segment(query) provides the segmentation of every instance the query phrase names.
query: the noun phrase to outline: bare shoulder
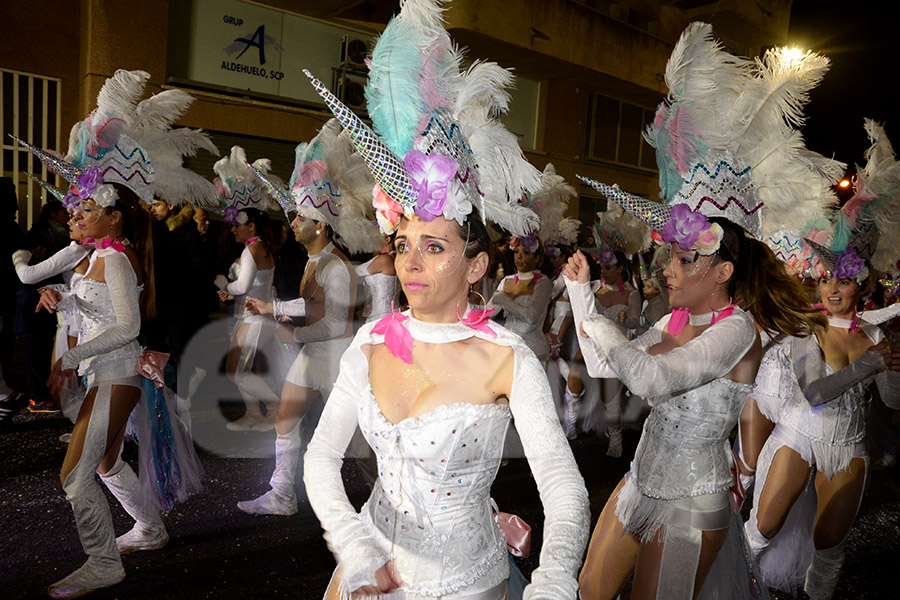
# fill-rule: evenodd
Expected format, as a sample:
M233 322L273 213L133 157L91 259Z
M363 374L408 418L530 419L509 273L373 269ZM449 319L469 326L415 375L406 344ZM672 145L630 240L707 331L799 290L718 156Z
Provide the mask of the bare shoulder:
M371 274L381 273L392 276L396 274L393 257L389 254L383 254L374 258L368 269Z

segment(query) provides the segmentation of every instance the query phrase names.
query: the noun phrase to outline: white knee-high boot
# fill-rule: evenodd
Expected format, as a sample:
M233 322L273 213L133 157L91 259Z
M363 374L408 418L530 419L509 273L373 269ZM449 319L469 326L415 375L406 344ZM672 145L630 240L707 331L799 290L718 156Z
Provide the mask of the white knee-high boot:
M749 520L744 523L745 536L754 561L758 561L759 556L770 544L771 540L762 535L758 528L755 509L754 507Z
M564 402L565 403L564 410L563 427L567 438L571 440L577 436L577 406L579 401L584 393L584 390L577 394L571 391L567 385L565 389Z
M811 600L830 600L833 596L839 579L840 571L844 561L845 553L845 540L833 547L822 550L814 549L813 557L806 574L804 590L809 596Z
M141 498L139 481L131 466L124 462L120 456L111 470L106 474L101 476L101 479L127 512L135 521L134 527L127 533L116 539L118 551L124 554L142 550L153 550L161 548L167 544L169 538L157 507L146 506Z
M238 502L238 509L251 514L294 515L297 511L297 501L294 487L296 478L296 473L299 462L301 441L300 432L301 419L293 429L286 435L279 434L276 438L275 447L275 468L270 480L271 490L254 500Z
M609 438L609 445L606 455L615 458L621 457L622 453L622 397L624 388L619 387L612 398L603 398L603 406L607 420L607 430ZM612 387L604 382L604 387ZM606 392L606 388L601 391Z
M52 598L73 598L97 589L113 585L124 579L125 573L116 544L109 505L96 480L96 470L106 450L111 390L111 384L101 386L95 398L80 457L74 468L68 473L63 488L72 507L80 540L88 559L81 567L63 579L50 586L48 593Z

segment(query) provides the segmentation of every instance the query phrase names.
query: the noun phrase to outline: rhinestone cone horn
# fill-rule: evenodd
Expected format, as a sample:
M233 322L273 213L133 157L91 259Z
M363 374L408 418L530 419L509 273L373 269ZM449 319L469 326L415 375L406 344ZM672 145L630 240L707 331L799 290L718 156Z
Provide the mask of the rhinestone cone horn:
M273 199L275 199L284 211L286 217L288 217L290 212L295 212L296 210L293 197L290 191L282 186L277 184L273 180L249 163L246 163L248 167L260 181L263 187Z
M30 172L24 172L24 174L34 181L41 187L56 198L61 201L65 198L66 192L41 179Z
M660 231L669 219L671 211L670 207L661 203L653 202L639 196L625 192L617 188L576 174L576 177L602 194L609 200L618 204L628 212L649 225L654 230Z
M412 188L404 163L380 141L374 131L337 98L319 80L304 68L305 73L318 93L349 135L378 183L389 197L402 205L410 215L416 206L417 192Z
M75 184L78 176L84 170L77 167L60 157L45 151L9 133L11 138L31 152L52 171L65 179L71 184Z

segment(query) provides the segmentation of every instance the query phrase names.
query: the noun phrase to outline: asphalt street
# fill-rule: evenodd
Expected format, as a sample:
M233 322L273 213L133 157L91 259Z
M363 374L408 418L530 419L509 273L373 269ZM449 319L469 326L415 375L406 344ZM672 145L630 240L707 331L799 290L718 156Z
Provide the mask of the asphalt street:
M164 549L124 556L127 577L120 585L94 593L91 598L166 599L201 598L242 599L271 598L320 599L335 566L298 479L299 514L289 517L245 515L235 507L237 501L253 498L264 491L274 463L272 458L226 458L201 450L201 458L207 473L205 493L172 510L165 518L171 540ZM57 438L71 429L69 422L59 415L34 415L24 412L15 418L13 430L0 435L0 599L45 598L47 586L76 568L84 561L70 508L59 485L58 471L67 448ZM900 489L896 470L873 471L860 516L849 541L846 563L836 598L871 599L897 597L895 577L900 551ZM528 576L540 551L542 510L534 483L524 459L513 459L501 468L492 493L502 510L520 515L535 528L532 557L518 562ZM594 521L628 464L628 460L607 458L605 437L585 436L572 443L576 458L588 485ZM229 432L221 428L222 447L256 448L262 456L273 446L274 433ZM194 411L195 429L210 421L218 427L223 418L241 413L236 403ZM349 461L344 473L349 497L358 506L368 493L353 463ZM132 523L120 506L109 496L117 534L127 531ZM628 431L625 437L625 456L632 456L639 432ZM129 442L125 456L133 465L136 460L136 447Z

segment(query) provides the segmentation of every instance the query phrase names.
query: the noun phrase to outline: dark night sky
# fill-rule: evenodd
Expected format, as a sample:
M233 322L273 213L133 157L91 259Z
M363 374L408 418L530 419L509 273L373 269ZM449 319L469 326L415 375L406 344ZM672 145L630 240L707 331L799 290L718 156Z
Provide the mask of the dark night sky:
M895 15L889 14L892 2L862 0L838 2L831 0L794 0L792 11L788 44L822 53L831 59L832 65L823 82L812 92L804 134L810 149L848 163L861 164L868 141L863 128L863 119L867 117L883 122L895 148L900 148L900 97L897 93L896 81L900 75L900 32Z

